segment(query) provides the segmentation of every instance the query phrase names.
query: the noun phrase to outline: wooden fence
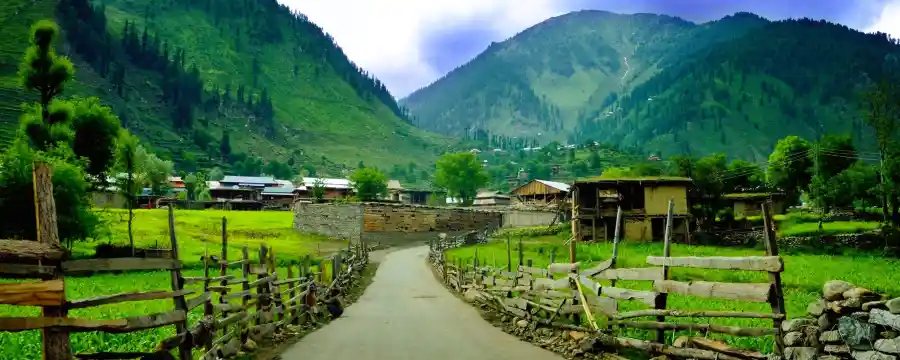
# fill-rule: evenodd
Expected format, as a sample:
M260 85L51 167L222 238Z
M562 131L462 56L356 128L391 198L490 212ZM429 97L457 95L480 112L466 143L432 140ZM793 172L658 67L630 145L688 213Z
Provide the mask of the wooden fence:
M134 359L177 349L179 360L192 359L192 349L203 349L202 359L227 358L236 354L249 340L262 341L287 325L313 321L325 313L318 308L334 289L341 291L353 282L368 263L368 250L364 247L349 247L331 258L330 280L326 281L324 265L319 261L317 271L313 271L309 259L288 264L284 275L280 276L274 251L261 244L256 262L251 260L248 247L244 247L241 260L227 260L227 222L223 217L221 257L204 256L204 276L184 278L181 274L182 264L179 257L173 210L169 207L169 231L172 252L170 259L148 258L122 258L66 260L67 252L59 246L49 166L37 163L34 170L38 241L0 240L0 276L39 279L43 281L0 284L0 304L42 307L42 317L0 317L0 331L12 332L41 329L43 358L49 360L68 360L73 358L68 335L73 332L98 331L108 333L126 333L167 326L175 326L176 335L161 342L157 347L146 352L75 354L80 359ZM126 271L130 270L171 270L171 282L163 290L125 293L78 300L66 300L64 274L105 271ZM173 311L113 320L95 320L67 317L68 310L125 302L166 299L173 299ZM187 313L203 305L203 318L195 324L188 324ZM241 277L228 274L229 268L241 268ZM194 283L200 288L185 288Z
M766 359L765 355L757 352L732 348L720 343L703 341L692 344L702 349L691 349L665 345L666 331L692 330L721 333L737 336L774 336L777 354L783 354L781 323L785 319L784 304L780 274L784 269L783 259L778 255L769 206L763 206L766 229L767 256L728 257L671 257L671 212L674 204L670 201L662 256L647 256L646 263L655 267L617 268L621 213L619 209L612 253L609 259L584 270L579 263L552 263L546 268L532 268L530 259L524 259L520 241L518 252L518 266L514 267L509 244L507 269L480 266L477 254L471 262L465 264L462 258L448 261L443 249L453 246L434 244L431 259L438 273L450 287L460 292L474 290L476 299L506 313L544 325L583 330L581 316L606 346L632 348L674 356L712 360L747 359ZM669 270L672 266L708 269L768 272L770 281L765 283L733 283L698 281L681 282L670 279ZM772 313L725 311L711 309L674 309L667 306L667 294L741 301L766 302L771 305ZM665 322L667 317L692 318L747 318L772 319L773 327L749 328L702 323ZM618 328L657 330L655 342L606 335ZM649 291L617 287L616 281L649 281ZM643 310L620 311L620 302L625 302L642 304ZM655 318L655 321L634 321L635 318ZM598 280L607 281L608 285L601 284ZM564 321L569 316L572 322Z

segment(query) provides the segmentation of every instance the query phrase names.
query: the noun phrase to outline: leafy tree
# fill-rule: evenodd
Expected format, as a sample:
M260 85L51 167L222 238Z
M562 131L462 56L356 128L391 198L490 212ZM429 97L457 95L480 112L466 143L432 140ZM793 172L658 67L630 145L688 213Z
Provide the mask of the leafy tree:
M75 70L70 60L66 57L56 55L53 46L59 32L58 26L51 21L41 20L33 25L31 31L32 35L31 44L26 50L25 55L19 67L18 74L22 83L26 89L38 92L40 96L39 100L41 111L41 118L48 126L53 124L50 114L49 106L53 99L63 91L65 83L73 78Z
M302 168L305 172L307 176L314 177L317 175L315 167L309 164L306 164L302 166Z
M214 181L219 181L223 179L225 175L221 168L217 167L213 167L215 168L211 169L208 175L209 180Z
M570 165L570 170L572 174L577 177L582 177L588 175L589 169L587 162L583 161L577 161Z
M204 200L209 199L209 188L207 182L207 178L205 174L201 172L197 172L186 175L184 178L186 198L190 201Z
M357 197L363 201L370 201L375 200L387 194L387 179L385 175L376 169L368 168L361 168L356 170L350 175L349 179L352 183Z
M127 228L130 247L132 251L132 256L135 256L135 251L133 233L133 220L134 218L133 209L136 199L140 192L139 181L136 181L136 173L141 172L138 168L138 139L127 132L123 132L117 143L117 148L116 157L117 165L116 170L125 171L125 178L121 179L117 176L116 180L119 185L119 191L125 198L127 202L128 214L128 219Z
M76 155L84 157L89 160L86 172L91 175L99 175L104 173L113 165L115 158L116 141L119 137L121 126L118 118L109 107L100 104L99 99L94 98L76 100L74 106L75 116L72 123L75 135L73 146L73 150Z
M728 164L723 180L724 191L729 192L738 192L757 189L765 185L765 175L758 164L739 159L737 159Z
M602 168L602 161L596 149L592 147L591 147L588 159L589 164L591 169L598 170Z
M289 166L277 160L272 160L267 163L263 169L263 173L274 177L280 179L289 179L293 177L294 173L293 169Z
M883 78L879 83L873 85L864 95L864 120L874 132L877 145L880 152L881 164L881 175L885 181L876 188L881 200L881 204L884 217L886 221L889 215L894 226L900 226L900 187L900 155L900 149L897 145L897 134L900 117L900 86L892 79Z
M307 184L307 186L310 186L311 194L313 198L316 203L320 203L324 201L325 193L326 190L324 180L320 178L316 178L312 184Z
M232 151L231 147L229 134L226 129L222 134L222 138L220 144L220 154L224 161L229 161L230 156Z
M856 163L857 152L853 144L850 134L839 135L835 134L826 134L819 142L817 148L819 155L818 159L813 159L815 165L818 160L818 172L827 178L835 176ZM814 152L811 156L817 155Z
M436 165L437 169L434 180L435 184L442 187L447 190L450 196L460 199L462 201L462 205L467 206L471 205L476 195L479 188L486 184L489 180L482 167L475 155L468 152L446 153L438 160Z
M696 160L693 169L692 177L697 194L694 198L700 199L699 203L693 210L694 216L701 220L701 226L707 227L711 226L713 221L718 213L724 206L722 198L725 188L725 184L723 180L723 175L727 168L727 159L725 154L715 154Z
M766 173L767 180L769 184L784 191L788 204L794 204L798 201L801 190L807 188L811 180L810 174L808 170L813 165L808 154L810 147L809 142L797 136L788 136L778 141L773 151L768 160L768 167Z

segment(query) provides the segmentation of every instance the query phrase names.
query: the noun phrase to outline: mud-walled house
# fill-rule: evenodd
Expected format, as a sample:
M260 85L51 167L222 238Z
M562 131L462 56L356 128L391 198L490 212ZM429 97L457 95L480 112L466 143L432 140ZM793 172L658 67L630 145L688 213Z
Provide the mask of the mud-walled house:
M733 210L733 214L735 218L744 218L754 216L760 216L762 211L762 205L770 201L773 205L773 213L778 214L783 213L785 208L785 197L783 193L732 193L723 195L724 199Z
M623 213L620 235L622 239L644 241L663 240L669 199L674 201L672 234L676 238L684 238L689 236L690 211L687 195L689 187L693 186L692 179L679 177L631 177L615 178L602 176L598 177L576 180L571 187L573 232L575 239L582 241L592 241L611 240L614 236L616 224L617 208L621 206Z

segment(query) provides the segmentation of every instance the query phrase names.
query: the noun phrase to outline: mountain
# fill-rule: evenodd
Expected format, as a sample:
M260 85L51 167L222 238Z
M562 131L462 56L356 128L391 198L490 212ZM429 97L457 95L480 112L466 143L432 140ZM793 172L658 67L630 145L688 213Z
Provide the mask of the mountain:
M858 92L867 82L880 80L886 55L898 52L898 46L883 35L867 35L840 25L807 19L772 22L750 13L738 13L713 22L697 24L673 17L649 14L620 15L602 11L579 11L549 19L499 43L494 43L480 55L426 87L401 100L423 128L458 137L475 130L508 137L534 137L545 143L555 140L581 143L590 140L607 142L621 147L669 155L677 153L703 154L718 152L753 160L765 159L777 139L789 134L813 138L824 132L853 132L859 142L866 130L859 120Z
M19 104L34 97L20 89L14 73L28 41L30 24L41 18L56 18L67 41L57 45L58 52L70 56L76 67L75 83L64 92L63 96L97 96L121 117L123 125L162 156L173 159L178 167L188 170L213 166L241 168L242 163L257 163L246 171L254 172L263 162L278 161L299 170L304 164L337 176L346 164L353 168L360 162L385 168L412 163L429 163L449 145L448 139L416 129L383 84L353 63L321 28L273 0L236 1L218 0L185 1L169 0L4 0L0 6L0 31L4 36L0 43L0 142L8 143L17 128Z

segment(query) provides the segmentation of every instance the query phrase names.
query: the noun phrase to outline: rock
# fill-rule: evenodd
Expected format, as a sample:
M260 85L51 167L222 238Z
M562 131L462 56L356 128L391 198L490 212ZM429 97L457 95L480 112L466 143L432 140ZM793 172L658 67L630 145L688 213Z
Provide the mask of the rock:
M680 336L673 341L673 346L681 348L686 347L690 342L690 337L688 336Z
M518 317L514 317L509 321L513 324L515 324L521 319Z
M849 354L850 350L849 346L845 345L825 345L824 348L824 352L832 354Z
M856 350L864 349L875 341L876 337L876 327L873 325L860 319L849 316L845 316L840 318L838 322L838 330L844 343Z
M863 303L861 299L857 297L853 298L848 298L840 302L840 307L844 312L853 310L854 309L860 309Z
M842 360L842 358L834 355L824 355L817 357L816 360Z
M880 296L867 288L857 287L850 290L844 292L842 295L845 299L857 298L865 302L880 300Z
M888 302L885 300L881 300L877 301L872 301L864 303L863 302L862 309L864 311L870 311L875 308L886 309L885 303Z
M883 331L879 334L881 338L888 339L894 339L900 337L900 332L893 330L886 330L884 331Z
M809 326L815 326L817 322L813 319L809 318L799 318L787 320L782 323L782 331L786 333L790 332L799 331L803 328Z
M834 326L833 322L830 317L829 314L825 313L818 317L817 324L820 329L825 330L829 330Z
M819 337L819 341L826 344L837 344L841 342L841 337L839 331L823 331Z
M583 338L579 343L579 349L583 351L584 352L592 352L599 347L599 342L594 338Z
M823 295L825 299L830 301L842 299L843 293L847 291L851 290L855 287L853 285L845 281L837 280L832 280L825 283L823 287Z
M874 349L881 352L895 354L900 354L900 338L895 338L893 339L880 339L876 341L874 345Z
M900 315L893 314L889 311L878 309L873 309L870 313L870 317L869 321L872 323L882 325L896 330L900 330Z
M505 323L509 321L509 317L505 315L504 314L501 318L501 322L504 322Z
M517 326L520 328L524 328L528 326L529 324L530 323L526 320L523 319L516 322L516 326Z
M466 301L473 303L477 301L478 300L480 296L479 291L471 288L464 293L464 297Z
M824 299L820 299L816 301L809 304L807 308L807 314L817 317L821 315L826 310L827 304Z
M784 335L784 344L787 346L802 346L805 339L805 333L798 331L792 331L794 332L789 332Z
M570 339L574 340L575 341L579 341L585 338L586 334L582 332L576 331L569 331L568 335Z
M788 347L784 349L785 360L812 360L816 357L817 349L813 347Z
M876 351L855 351L850 354L856 360L896 360L896 356L880 353Z
M246 351L247 352L251 352L255 351L258 347L256 343L256 342L251 339L247 339L247 340L242 346L242 350Z
M888 300L885 304L885 305L890 312L896 314L900 314L900 298L893 298L895 299Z

